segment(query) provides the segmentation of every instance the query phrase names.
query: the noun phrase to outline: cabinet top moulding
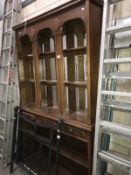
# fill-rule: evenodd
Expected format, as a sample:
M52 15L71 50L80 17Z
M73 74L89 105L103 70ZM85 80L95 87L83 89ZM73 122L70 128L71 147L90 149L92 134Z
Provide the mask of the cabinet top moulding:
M23 27L25 31L25 24L26 22L26 27L29 28L27 27L41 21L42 20L54 15L61 13L61 11L65 10L65 11L74 7L76 7L82 5L83 5L83 3L87 1L91 2L90 1L101 8L103 7L103 0L76 0L74 1L70 1L51 10L35 17L25 22L24 22L21 23L13 27L13 28L15 31L19 31L22 35L22 33L24 34L22 30L23 30Z

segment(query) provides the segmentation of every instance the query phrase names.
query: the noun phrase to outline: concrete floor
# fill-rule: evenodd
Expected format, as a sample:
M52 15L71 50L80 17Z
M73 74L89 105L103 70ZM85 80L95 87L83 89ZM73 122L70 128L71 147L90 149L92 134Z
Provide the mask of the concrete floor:
M14 169L14 173L13 171L12 175L29 175L29 172L24 169L20 167L16 167L15 165ZM9 167L5 167L7 168L0 168L0 175L10 175L9 171Z

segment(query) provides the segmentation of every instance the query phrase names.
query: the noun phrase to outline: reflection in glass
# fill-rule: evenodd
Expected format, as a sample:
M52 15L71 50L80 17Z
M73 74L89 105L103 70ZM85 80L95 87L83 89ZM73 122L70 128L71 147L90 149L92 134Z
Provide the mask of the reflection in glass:
M65 89L65 99L66 111L71 112L85 112L87 109L87 93L86 84L87 76L86 47L86 38L85 29L84 25L82 21L78 19L67 22L67 23L64 24L63 29L63 42L64 62L64 69Z
M50 29L45 29L41 31L40 30L38 37L38 41L40 48L41 51L39 61L39 71L41 87L42 101L42 107L56 107L57 105L57 91L56 84L57 86L56 79L56 62L54 48L54 38L52 33Z
M33 61L32 48L31 43L28 36L23 36L20 41L21 41L21 44L19 46L20 48L18 50L19 55L18 64L19 71L20 89L20 94L21 104L23 105L27 104L34 103L35 99L35 87L34 80Z

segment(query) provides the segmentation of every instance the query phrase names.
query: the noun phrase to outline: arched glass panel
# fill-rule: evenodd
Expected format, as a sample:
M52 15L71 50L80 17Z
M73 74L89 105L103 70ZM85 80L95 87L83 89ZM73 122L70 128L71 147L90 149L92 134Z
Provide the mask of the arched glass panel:
M19 72L20 88L20 94L21 104L26 104L33 103L35 100L35 92L34 75L33 59L31 43L28 36L23 36L20 41L21 43L18 49L19 58L18 61Z
M45 29L41 31L40 30L38 37L38 44L39 42L41 52L39 62L39 71L41 87L42 101L42 107L51 107L55 108L57 105L57 89L56 72L56 62L54 48L54 38L52 33L50 29Z
M80 19L76 19L65 23L63 27L63 46L64 60L64 64L65 90L66 95L65 96L66 111L71 112L69 113L79 112L84 113L87 109L87 90L86 86L87 82L87 66L86 47L86 35L84 23Z

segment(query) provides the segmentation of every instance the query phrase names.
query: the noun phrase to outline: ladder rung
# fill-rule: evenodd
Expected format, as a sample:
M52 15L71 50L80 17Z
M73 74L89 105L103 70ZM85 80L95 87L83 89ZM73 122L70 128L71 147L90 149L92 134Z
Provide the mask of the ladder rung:
M4 140L4 138L3 133L0 133L0 139L3 140Z
M6 66L0 66L0 69L8 68L8 65L4 65Z
M123 80L127 79L131 79L131 72L111 72L113 73L108 73L104 75L104 79L106 76L107 78L118 79L125 79Z
M110 5L111 4L116 3L124 0L109 0Z
M10 64L8 65L0 66L0 70L1 69L7 68L5 69L9 68L13 68L13 69L17 66L14 64Z
M13 30L9 29L7 30L6 30L3 32L4 34L9 33Z
M12 14L12 10L8 12L9 13L4 14L4 17L10 16Z
M1 114L1 117L5 118L6 116L6 114Z
M102 91L102 94L105 95L119 96L127 97L131 97L131 93L124 92L112 91Z
M109 163L114 164L122 168L122 167L128 169L130 168L130 165L131 163L128 157L120 153L113 151L109 150L111 151L104 151L98 152L98 156L105 161Z
M106 29L107 34L112 34L117 32L121 32L129 30L131 30L131 24L125 24L127 25L122 25L109 27Z
M131 128L129 127L123 126L112 122L106 121L100 121L100 126L102 127L102 131L106 132L107 133L113 133L121 136L130 138L131 140Z
M0 85L8 85L8 83L6 82L0 82Z
M5 51L10 49L10 47L6 47L8 48L3 48L2 51Z
M5 103L6 103L6 99L5 98L1 98L0 101L0 102Z
M32 79L27 80L30 82L34 82L36 80ZM50 83L50 79L48 82ZM55 80L54 82L56 82ZM51 81L52 83L52 80Z
M113 49L116 50L129 49L130 49L130 45L127 45L118 47L114 46L116 47L111 47L112 51Z
M104 62L105 64L109 64L107 63L112 64L124 64L131 63L131 57L127 58L122 58L114 59L116 58L109 59L105 59Z
M114 100L107 100L103 102L103 106L107 107L111 107L116 109L123 110L131 112L131 103L128 103Z
M6 121L5 117L1 116L3 117L0 117L0 121L1 119L4 123Z

